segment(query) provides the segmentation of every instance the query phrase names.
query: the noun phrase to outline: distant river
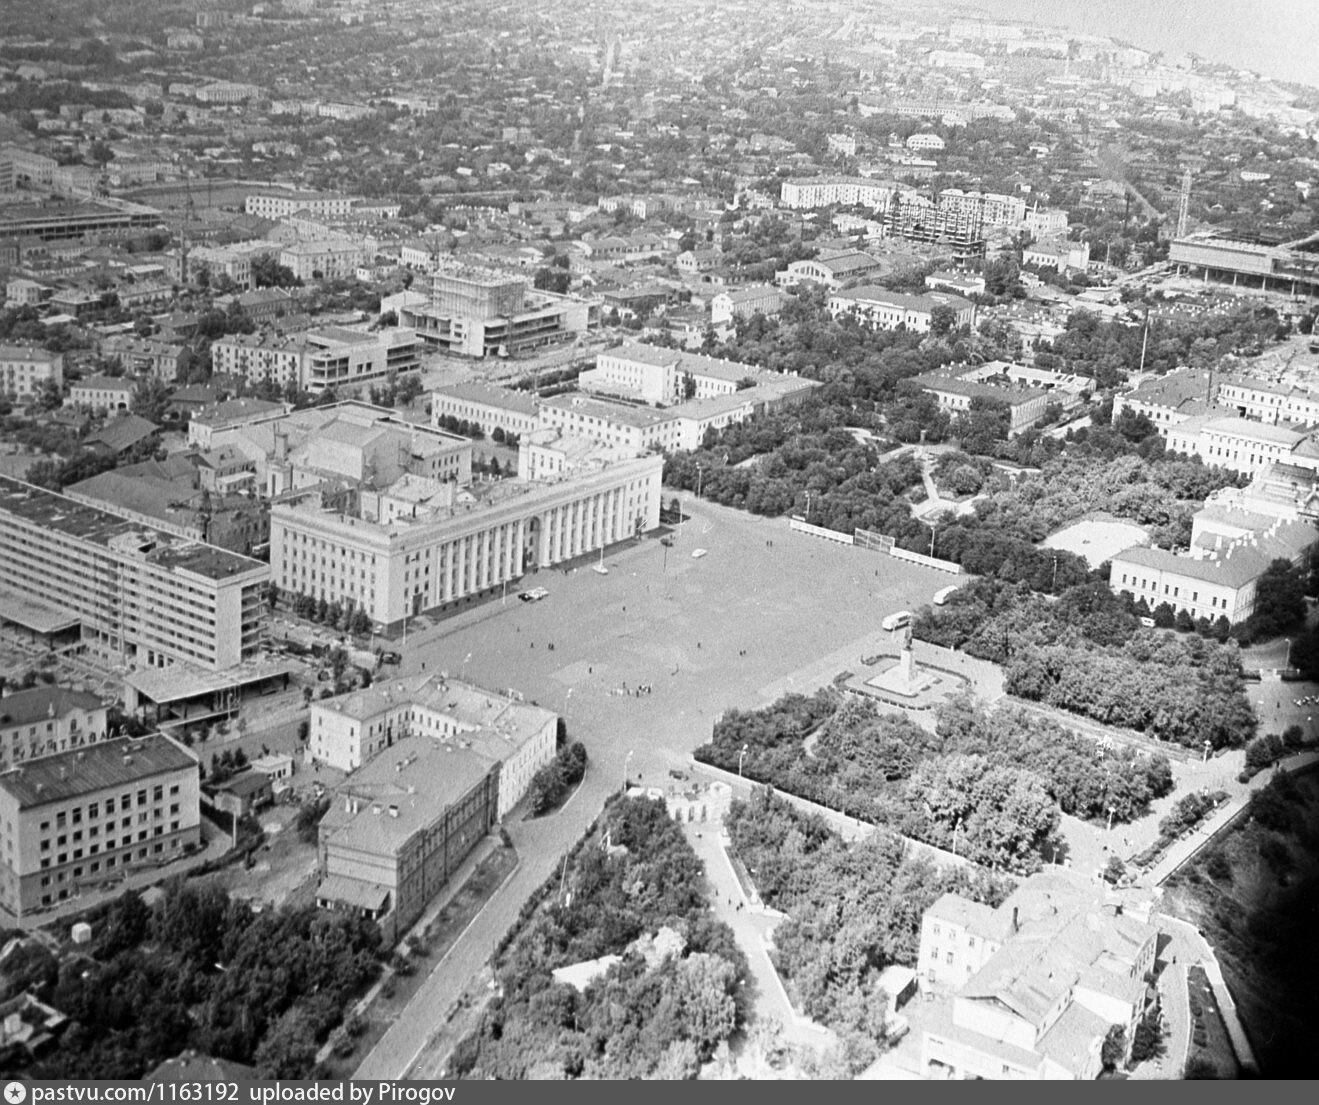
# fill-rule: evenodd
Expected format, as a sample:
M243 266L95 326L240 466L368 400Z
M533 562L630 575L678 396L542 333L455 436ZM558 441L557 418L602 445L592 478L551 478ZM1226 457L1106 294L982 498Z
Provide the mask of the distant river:
M1144 49L1171 53L1194 53L1206 59L1260 72L1267 76L1319 86L1319 0L963 0L968 6L983 9L988 17L1011 21L1023 20L1073 31L1117 38Z

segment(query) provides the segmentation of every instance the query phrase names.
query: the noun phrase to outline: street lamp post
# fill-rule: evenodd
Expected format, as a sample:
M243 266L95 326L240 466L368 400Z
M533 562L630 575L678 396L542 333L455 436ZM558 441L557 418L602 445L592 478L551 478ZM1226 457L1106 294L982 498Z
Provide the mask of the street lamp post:
M696 465L698 476L696 491L696 496L699 500L701 496L701 491L703 475L703 465L699 463Z
M1204 743L1204 756L1202 762L1207 762L1212 748L1212 743L1207 739Z
M460 671L460 680L465 680L465 670L467 663L472 659L472 653L470 652L464 656Z
M626 790L629 783L630 771L630 762L634 754L634 750L629 750L625 758L624 781L624 790Z
M1108 817L1107 824L1107 831L1111 833L1113 819L1115 812L1115 808L1110 805L1107 810Z
M738 769L739 778L743 777L743 760L749 749L749 744L744 744L739 752Z

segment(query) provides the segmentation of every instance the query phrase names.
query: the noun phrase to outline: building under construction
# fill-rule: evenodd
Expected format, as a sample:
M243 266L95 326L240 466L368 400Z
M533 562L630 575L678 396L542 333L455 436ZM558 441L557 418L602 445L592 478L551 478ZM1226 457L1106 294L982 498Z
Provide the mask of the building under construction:
M950 249L955 260L962 261L983 257L985 253L984 214L983 207L963 202L954 205L943 201L943 196L933 200L917 192L899 192L893 198L885 216L885 236L926 244L943 246Z

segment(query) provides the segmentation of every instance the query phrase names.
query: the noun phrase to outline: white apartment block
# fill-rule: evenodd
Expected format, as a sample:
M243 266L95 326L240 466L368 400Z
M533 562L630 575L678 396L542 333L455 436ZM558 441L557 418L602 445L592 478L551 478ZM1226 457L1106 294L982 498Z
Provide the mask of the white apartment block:
M475 424L489 437L496 429L521 437L535 431L538 426L538 401L531 393L496 386L477 381L467 381L442 388L431 394L432 419L433 425L440 426L440 419L447 416Z
M757 384L781 378L752 365L636 342L630 342L598 354L595 367L580 374L579 386L582 390L607 393L657 406L671 405L688 398L702 399L735 393L747 380Z
M1116 595L1127 591L1135 600L1144 600L1151 610L1164 603L1195 618L1214 620L1225 616L1232 625L1244 620L1255 610L1257 580L1275 559L1285 559L1298 566L1304 562L1317 537L1313 525L1292 511L1291 516L1262 514L1237 507L1210 503L1195 515L1190 552L1179 554L1156 548L1134 547L1113 557L1109 585Z
M1267 423L1275 424L1284 422L1310 424L1319 423L1319 394L1299 387L1283 384L1276 384L1248 377L1233 379L1222 379L1218 386L1218 401L1221 406L1235 409L1242 417Z
M324 327L285 337L269 334L232 335L212 343L214 372L240 375L254 382L268 380L283 388L289 386L319 394L332 387L337 391L360 388L420 367L421 344L412 330L389 328L374 332L351 330L340 327Z
M245 213L277 222L300 211L319 217L342 217L352 214L354 205L361 202L360 197L347 196L329 193L270 191L248 195L245 201Z
M662 460L660 456L585 464L554 482L503 481L481 498L409 476L396 502L390 491L363 496L363 505L355 515L323 509L317 496L273 505L271 513L271 573L282 592L356 605L380 624L397 624L406 616L445 607L520 579L528 571L561 563L658 526ZM381 525L369 517L394 519Z
M356 242L311 241L292 244L283 249L279 256L279 263L289 268L302 281L347 279L355 278L356 270L369 258L366 249Z
M862 205L885 210L891 201L896 188L895 184L863 177L850 177L832 176L789 180L781 185L780 201L783 206L793 209L807 209L835 205L851 206Z
M954 316L953 327L975 325L975 304L956 296L940 293L925 295L910 295L875 286L862 286L845 291L836 292L829 297L828 308L834 319L847 314L872 329L896 330L901 327L918 332L928 332L931 328L933 313L940 306L952 309Z
M0 345L0 393L22 402L32 399L43 384L48 381L63 385L63 353L55 353L36 347L17 345Z
M949 211L966 218L978 217L982 226L989 228L1014 228L1020 225L1025 217L1026 205L1024 198L1016 196L948 188L940 192L938 204L941 211Z
M200 780L197 757L165 735L155 734L139 739L116 739L21 764L0 775L0 832L5 840L0 857L0 915L21 923L83 891L101 887L107 879L154 867L200 845Z
M22 761L62 752L106 739L108 706L96 695L54 685L41 685L28 690L16 691L0 699L0 772Z
M421 737L444 747L471 749L500 764L496 818L502 820L524 796L536 772L554 760L558 715L539 707L523 703L518 696L496 694L439 673L382 681L368 688L313 703L310 710L308 744L312 760L350 773L408 737Z
M133 380L96 375L82 379L72 384L66 405L84 409L95 413L131 409L134 386Z
M626 450L634 454L650 449L669 451L680 448L678 421L672 410L610 402L581 393L571 393L542 400L539 412L540 428L557 430L566 435L588 439L603 446Z
M209 545L178 539L70 498L6 477L0 477L0 610L7 619L41 631L80 625L83 645L107 661L143 668L167 668L180 662L220 672L258 654L267 615L265 596L271 571L266 564Z
M1279 462L1296 463L1306 467L1319 467L1313 460L1308 460L1296 451L1308 435L1279 426L1232 416L1222 417L1200 415L1170 426L1166 430L1167 451L1201 457L1206 465L1223 467L1236 472L1253 476L1272 464Z

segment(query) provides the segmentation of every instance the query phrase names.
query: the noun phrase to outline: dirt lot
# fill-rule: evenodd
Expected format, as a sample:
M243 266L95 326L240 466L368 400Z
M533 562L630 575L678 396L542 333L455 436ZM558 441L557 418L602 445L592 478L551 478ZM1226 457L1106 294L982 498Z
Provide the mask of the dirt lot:
M313 903L316 884L316 846L300 840L294 824L298 811L297 806L276 806L262 812L258 819L266 831L267 843L254 854L252 867L248 868L235 864L205 878L225 889L232 897L277 908L282 905L299 906Z

